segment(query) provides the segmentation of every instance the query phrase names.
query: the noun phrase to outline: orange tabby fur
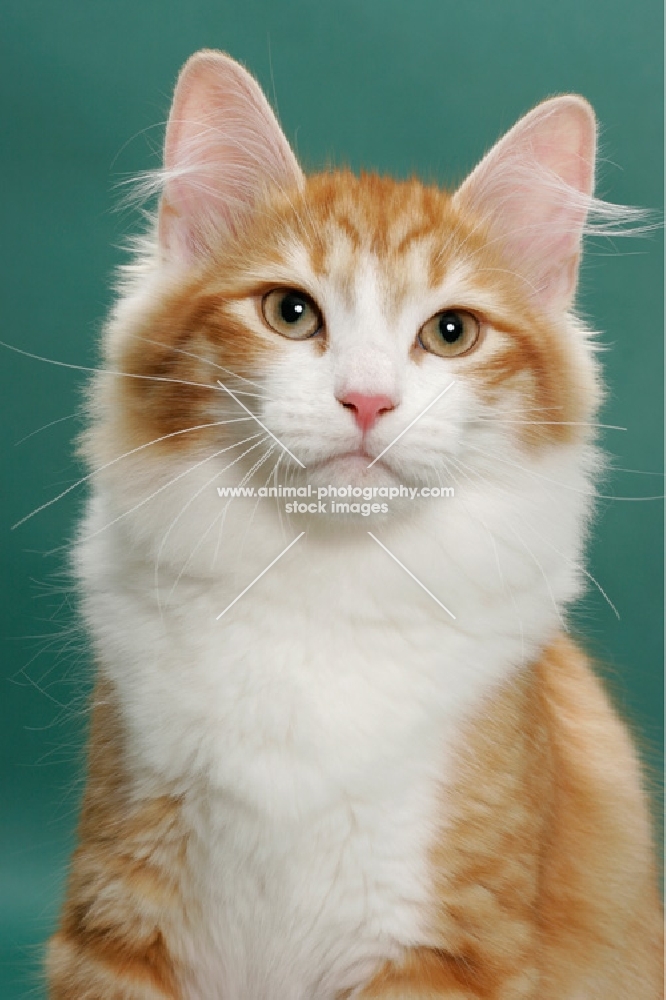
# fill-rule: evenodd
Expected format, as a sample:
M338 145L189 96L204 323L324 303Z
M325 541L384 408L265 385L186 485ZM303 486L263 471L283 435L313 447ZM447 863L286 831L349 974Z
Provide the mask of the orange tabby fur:
M661 910L655 889L649 821L638 761L627 734L580 651L562 635L532 665L489 697L459 739L455 785L445 789L448 815L430 855L437 902L429 923L437 947L412 949L400 965L386 964L356 997L373 1000L657 1000L662 996ZM479 312L478 300L493 302L486 317L500 334L500 345L490 360L458 359L488 395L516 389L523 411L551 414L554 420L522 428L526 448L535 448L579 438L599 399L594 377L578 368L557 328L529 305L523 285L488 244L476 218L463 216L446 193L417 183L336 172L310 177L301 192L270 193L240 231L125 326L123 338L107 344L108 367L140 376L100 383L94 405L104 416L87 436L85 450L94 468L164 435L177 434L149 449L149 462L214 439L207 428L179 437L177 432L206 422L217 374L191 354L209 357L242 376L257 378L267 357L281 346L269 331L247 330L234 307L238 300L259 300L288 266L288 249L304 246L314 273L329 273L331 252L350 278L362 247L376 252L388 295L400 299L405 274L424 260L431 288L459 261L475 255L473 301L451 304ZM183 1000L179 927L202 919L188 884L186 835L180 825L178 795L149 799L136 792L115 693L109 683L99 681L94 698L87 790L60 928L50 943L47 968L52 1000ZM580 968L587 968L586 993L580 992ZM321 339L311 349L326 350Z
M217 363L243 377L260 377L263 363L279 346L270 331L248 331L233 311L236 300L259 300L287 267L287 249L304 246L314 273L329 273L327 254L335 250L337 269L344 252L346 278L351 281L361 249L378 253L388 294L399 301L410 264L425 260L428 286L434 289L457 260L474 256L474 295L486 295L490 307L486 318L503 337L501 348L482 364L474 357L457 361L465 369L471 369L489 398L515 385L519 388L520 412L546 414L547 420L524 425L520 430L526 443L533 446L576 438L598 402L599 389L587 373L578 370L556 325L528 305L520 278L500 266L501 260L475 219L455 210L448 193L413 181L401 182L367 173L357 177L345 171L309 177L304 191L283 196L276 192L249 217L236 239L219 243L210 261L175 283L169 294L133 320L120 343L106 344L106 360L111 368L140 376L100 385L100 394L113 393L103 404L108 422L116 425L110 438L107 428L92 427L85 453L94 466L110 462L119 454L160 437L205 422L211 394L219 389L204 358L213 357ZM176 436L152 449L151 458L163 449L191 448L197 438L205 442L214 433L205 429L183 437ZM318 339L310 346L313 351L326 350L326 341ZM154 376L168 381L147 382Z
M472 722L459 750L459 779L448 795L452 817L432 851L432 870L439 901L431 926L440 943L438 949L414 949L400 966L382 968L360 995L365 1000L526 1000L563 1000L571 995L582 965L595 969L587 996L607 1000L657 1000L662 994L662 919L652 863L649 822L636 756L627 734L581 652L563 636L524 675L495 695ZM122 731L110 691L98 690L95 694L87 791L61 928L51 943L48 964L52 1000L177 1000L178 924L187 900L184 844L178 828L178 800L132 801L125 792ZM189 899L188 921L197 919L195 902Z

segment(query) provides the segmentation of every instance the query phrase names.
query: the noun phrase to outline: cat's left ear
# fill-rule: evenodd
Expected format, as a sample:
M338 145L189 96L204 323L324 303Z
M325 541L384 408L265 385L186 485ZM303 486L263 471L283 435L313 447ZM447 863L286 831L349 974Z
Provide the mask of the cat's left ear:
M454 203L483 220L510 266L524 278L536 303L548 312L561 313L571 305L576 287L584 226L593 195L596 142L596 124L593 110L582 97L567 95L545 101L524 117L493 147L455 194Z
M304 184L303 174L268 102L256 80L235 60L218 51L202 50L188 60L178 77L166 132L164 151L164 186L159 209L158 234L161 248L167 257L177 262L191 263L206 254L221 235L235 228L268 186L290 189Z

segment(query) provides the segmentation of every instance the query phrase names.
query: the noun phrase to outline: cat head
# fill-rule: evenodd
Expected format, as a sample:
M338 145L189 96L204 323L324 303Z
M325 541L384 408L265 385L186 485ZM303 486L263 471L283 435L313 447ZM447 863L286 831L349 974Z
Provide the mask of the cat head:
M95 395L96 419L87 450L96 466L114 464L104 475L128 498L118 501L120 511L154 493L148 508L167 524L186 502L192 512L217 485L262 484L267 480L329 484L434 486L454 482L459 491L513 487L521 469L547 468L551 459L577 469L591 437L590 422L600 400L595 361L588 335L572 313L584 227L593 195L596 128L591 106L579 96L548 99L520 120L491 150L456 191L343 170L305 176L257 82L234 59L206 50L189 59L178 80L166 133L159 210L152 244L130 273L107 332L107 366L132 377L106 378ZM133 453L134 472L116 458L127 451Z

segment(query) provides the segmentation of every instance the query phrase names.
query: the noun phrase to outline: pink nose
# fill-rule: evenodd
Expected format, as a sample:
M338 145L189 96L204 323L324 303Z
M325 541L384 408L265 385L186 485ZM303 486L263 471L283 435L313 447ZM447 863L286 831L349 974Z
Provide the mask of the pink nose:
M345 407L353 411L354 417L358 425L364 433L372 428L380 414L387 412L393 409L395 405L392 399L386 395L368 395L356 392L349 392L343 398L339 398L340 403Z

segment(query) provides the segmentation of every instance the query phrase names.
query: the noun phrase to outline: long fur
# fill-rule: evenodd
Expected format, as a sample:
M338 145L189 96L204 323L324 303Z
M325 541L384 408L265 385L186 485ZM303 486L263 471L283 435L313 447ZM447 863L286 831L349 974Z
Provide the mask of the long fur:
M553 231L536 233L528 269L472 179L461 198L418 183L336 171L302 179L291 163L283 137L243 69L221 54L203 53L188 63L176 92L159 220L123 280L105 335L105 367L89 388L90 427L82 442L93 489L74 554L84 615L97 657L87 790L60 928L49 945L50 1000L482 1000L656 1000L661 994L661 922L646 801L636 751L583 654L567 635L567 609L585 584L584 551L600 464L594 422L602 390L593 338L572 310L577 252L593 208L606 228L635 217L559 180L548 157L502 177L497 188L576 223L564 244ZM319 487L455 487L446 500L397 500L373 516L286 512L282 499L221 499L217 487L270 484ZM273 288L296 288L314 301L325 322L316 337L299 341L270 328L262 311L262 297ZM481 335L467 354L426 351L418 331L442 310L463 310L476 318ZM364 433L348 400L360 393L391 401ZM538 130L551 130L582 100L565 98L532 113ZM248 172L223 159L231 141ZM583 121L581 142L594 139Z

